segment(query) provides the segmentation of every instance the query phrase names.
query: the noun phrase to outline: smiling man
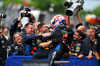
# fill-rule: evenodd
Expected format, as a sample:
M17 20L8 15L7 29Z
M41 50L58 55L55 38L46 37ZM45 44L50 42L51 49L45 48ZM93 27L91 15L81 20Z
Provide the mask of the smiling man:
M70 47L71 54L72 53L77 53L79 55L82 49L82 45L83 43L82 39L83 33L79 30L78 30L74 33L73 37L73 41Z

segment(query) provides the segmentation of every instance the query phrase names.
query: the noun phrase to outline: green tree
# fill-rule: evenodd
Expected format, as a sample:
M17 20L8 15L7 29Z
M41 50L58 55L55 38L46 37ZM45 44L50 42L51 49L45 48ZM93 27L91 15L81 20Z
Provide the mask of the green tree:
M55 6L54 7L54 12L64 14L65 12L66 7L64 7L63 2L64 4L65 0L31 0L30 3L30 5L35 6L35 7L40 9L41 10L47 10L48 11L50 7L50 5L52 2Z
M22 4L23 6L23 0L3 0L3 7L4 7L10 4L11 3Z
M100 6L96 7L92 12L94 14L99 17L100 17Z
M84 10L83 10L79 12L79 14L85 16L87 12Z
M64 7L63 2L64 4L65 0L30 0L30 6L33 6L41 10L47 10L48 11L50 7L51 2L52 3L56 6L54 6L54 11L55 13L59 13L64 14L65 12L66 7ZM3 0L3 5L4 7L11 3L22 4L23 5L24 0Z

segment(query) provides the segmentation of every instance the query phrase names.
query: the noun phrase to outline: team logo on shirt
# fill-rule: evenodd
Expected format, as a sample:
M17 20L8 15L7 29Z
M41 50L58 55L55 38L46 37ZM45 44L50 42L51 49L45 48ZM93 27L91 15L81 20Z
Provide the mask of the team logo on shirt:
M95 44L97 44L97 41L95 41Z
M37 40L37 42L40 42L42 40Z
M15 46L15 50L19 49L18 48L18 46Z
M80 49L80 47L76 47L76 49Z

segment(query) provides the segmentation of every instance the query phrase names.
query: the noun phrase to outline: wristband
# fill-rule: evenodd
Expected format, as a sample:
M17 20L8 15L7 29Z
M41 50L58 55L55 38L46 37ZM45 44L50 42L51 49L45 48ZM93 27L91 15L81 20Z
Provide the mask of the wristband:
M41 46L44 44L40 43L40 47Z
M89 55L92 55L92 51L90 49L89 51Z
M40 34L42 33L38 34L40 36L43 34Z

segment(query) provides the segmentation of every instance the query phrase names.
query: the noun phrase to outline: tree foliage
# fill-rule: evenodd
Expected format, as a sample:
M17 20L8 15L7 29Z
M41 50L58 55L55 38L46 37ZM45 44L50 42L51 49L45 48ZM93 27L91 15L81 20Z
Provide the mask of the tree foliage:
M22 4L23 6L23 0L3 0L3 7L8 6L10 3L14 4L14 3L18 4Z
M55 6L54 7L54 12L59 13L64 13L65 11L66 6L65 8L63 4L65 1L66 0L30 0L30 6L33 6L41 10L47 10L48 11L50 7L50 5L52 2ZM22 4L23 5L24 0L3 0L3 5L4 7L11 3Z
M65 1L66 0L31 0L30 5L34 6L40 9L41 10L47 10L48 11L50 7L50 5L52 2L55 6L54 7L54 12L59 13L64 13L65 12L65 8L63 4Z
M99 17L100 17L100 6L96 7L92 12L94 14Z
M83 10L79 12L79 14L85 16L86 15L86 11Z

